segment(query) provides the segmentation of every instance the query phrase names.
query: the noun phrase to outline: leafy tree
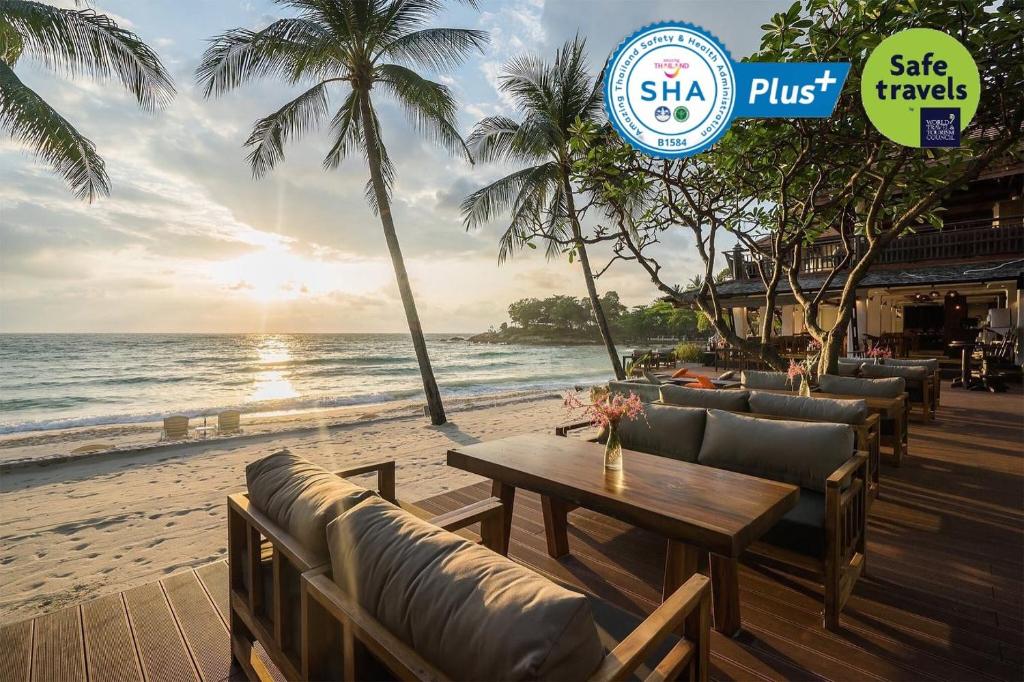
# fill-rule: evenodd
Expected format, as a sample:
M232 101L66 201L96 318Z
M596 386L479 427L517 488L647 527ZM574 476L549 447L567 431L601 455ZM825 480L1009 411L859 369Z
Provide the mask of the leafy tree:
M432 424L443 424L446 419L396 232L389 200L395 171L382 138L380 124L371 95L374 88L398 101L418 130L451 152L469 155L455 125L456 103L448 87L421 76L415 69L443 70L455 67L487 42L486 34L478 30L428 27L427 23L444 8L443 0L276 0L280 4L296 9L299 16L277 20L261 30L234 29L213 38L195 74L207 97L218 96L258 78L279 78L308 89L257 123L245 145L251 148L248 160L257 179L270 171L284 156L285 143L322 124L330 112L330 92L340 88L343 99L330 120L332 144L324 160L325 169L334 169L353 151L363 154L371 171L366 198L379 215L396 277L420 370Z
M89 9L65 9L27 0L0 0L0 128L27 147L65 180L75 197L92 202L99 194L110 195L110 182L104 162L91 141L79 132L69 121L17 77L14 68L22 57L28 57L60 74L72 77L84 76L103 81L118 80L144 110L156 110L174 96L174 84L158 57L135 33L119 27L112 18Z
M501 115L488 117L477 124L468 141L479 161L501 161L514 164L532 164L472 193L462 204L467 229L486 223L507 212L511 220L500 241L499 261L503 261L519 248L534 246L534 238L545 240L549 258L568 251L570 260L579 259L593 313L616 376L621 379L625 377L606 317L600 304L583 230L580 223L572 179L573 152L570 146L570 128L576 120L592 121L602 117L600 79L592 79L588 72L584 40L578 37L562 46L551 64L532 56L517 57L508 62L500 79L500 90L512 97L523 115L521 123Z

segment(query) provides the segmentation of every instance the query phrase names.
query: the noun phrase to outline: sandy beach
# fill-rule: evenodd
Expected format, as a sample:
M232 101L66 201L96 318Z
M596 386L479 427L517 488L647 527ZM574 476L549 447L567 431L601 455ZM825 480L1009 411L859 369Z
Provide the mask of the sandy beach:
M153 424L28 434L5 438L1 445L4 460L47 460L51 463L8 466L0 473L0 621L11 622L156 579L182 569L225 556L225 495L243 488L245 464L284 447L331 469L390 457L397 462L398 495L411 502L480 480L445 466L445 452L453 444L463 444L530 431L547 431L567 417L558 395L548 392L471 400L449 406L450 422L442 427L429 426L417 405L400 403L343 410L265 417L244 423L245 436L155 447ZM117 449L108 454L65 457L85 442L109 442Z

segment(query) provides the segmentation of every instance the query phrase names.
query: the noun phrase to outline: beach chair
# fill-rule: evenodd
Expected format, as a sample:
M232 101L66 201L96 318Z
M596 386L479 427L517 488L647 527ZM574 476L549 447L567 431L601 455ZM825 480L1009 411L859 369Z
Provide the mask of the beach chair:
M181 415L175 415L164 419L161 440L182 440L189 438L189 417Z
M241 432L240 423L240 411L236 410L228 410L218 414L217 435L223 435L232 434Z

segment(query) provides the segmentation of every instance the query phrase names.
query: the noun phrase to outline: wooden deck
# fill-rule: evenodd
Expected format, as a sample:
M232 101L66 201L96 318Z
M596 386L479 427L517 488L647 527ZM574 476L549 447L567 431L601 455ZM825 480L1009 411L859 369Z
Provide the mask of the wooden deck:
M961 680L1018 680L1024 678L1024 403L1018 386L1010 394L994 395L950 389L945 385L938 420L928 425L911 423L910 455L901 468L883 467L881 495L870 512L867 569L843 613L841 630L832 634L821 627L822 587L812 572L779 561L758 545L744 556L741 567L742 634L732 640L712 633L713 679ZM143 586L0 628L0 680L217 680L237 677L228 655L226 565L220 561ZM585 510L570 514L570 556L558 562L547 557L539 501L532 494L518 494L510 553L515 559L643 614L653 609L659 599L665 544L657 537ZM489 488L482 483L421 502L431 511L442 512L486 496Z

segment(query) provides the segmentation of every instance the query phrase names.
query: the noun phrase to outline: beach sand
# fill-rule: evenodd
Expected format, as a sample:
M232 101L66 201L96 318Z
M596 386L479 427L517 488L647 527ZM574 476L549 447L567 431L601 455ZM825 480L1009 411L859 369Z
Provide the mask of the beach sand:
M225 496L243 489L245 464L284 447L330 469L387 458L397 461L398 496L411 502L479 481L478 477L445 466L447 448L529 431L548 432L567 417L558 395L550 393L480 399L448 406L450 422L442 427L431 427L416 404L401 404L243 420L246 433L242 437L151 447L156 438L152 424L28 434L6 438L1 444L5 466L0 472L0 622L11 622L153 580L182 569L225 557ZM67 457L71 449L87 442L105 442L121 449L110 454ZM11 460L50 460L49 464L10 465Z

